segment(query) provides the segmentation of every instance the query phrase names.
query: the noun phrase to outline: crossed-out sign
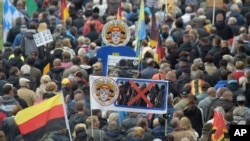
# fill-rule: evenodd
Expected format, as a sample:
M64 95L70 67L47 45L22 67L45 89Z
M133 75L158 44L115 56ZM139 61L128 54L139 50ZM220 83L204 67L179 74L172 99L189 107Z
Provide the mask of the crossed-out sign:
M135 90L137 94L137 95L130 100L127 104L129 106L133 105L139 98L141 98L147 103L150 108L153 107L153 103L152 105L151 101L149 101L145 95L145 93L151 89L151 88L155 86L155 82L151 82L145 89L141 90L134 82L135 81L130 80L129 82L130 84Z

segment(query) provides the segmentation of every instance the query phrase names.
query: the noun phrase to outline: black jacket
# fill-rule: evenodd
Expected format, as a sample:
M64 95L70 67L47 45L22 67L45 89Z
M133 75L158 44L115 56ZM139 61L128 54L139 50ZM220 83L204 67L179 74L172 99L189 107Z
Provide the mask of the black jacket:
M102 137L101 141L127 141L127 139L124 134L120 131L107 131L104 137Z
M213 115L213 111L216 107L220 106L223 107L224 111L225 109L225 113L230 112L228 113L232 113L235 107L235 104L233 102L220 98L216 98L218 99L214 99L211 103L210 106L210 110L209 114L208 119L212 119Z
M70 130L73 131L74 131L74 128L76 124L81 123L85 123L85 122L88 117L88 116L84 114L80 114L76 113L72 115L71 115L69 120Z
M20 133L20 132L14 120L14 117L8 117L4 119L3 122L2 126L3 132L4 132L6 136L8 141L14 141L14 140Z
M202 119L202 115L201 110L196 106L191 107L193 108L186 109L182 112L184 112L184 116L188 117L189 118L193 128L194 128L199 135L200 137L201 135L202 128L203 126Z
M13 58L12 58L7 61L6 60L5 69L7 70L11 70L9 69L13 66L20 68L19 69L23 66L21 65L24 65L24 63L20 58L16 57L15 57Z
M13 84L14 87L18 89L20 88L19 83L19 77L15 75L10 75L8 79L6 81L9 83Z

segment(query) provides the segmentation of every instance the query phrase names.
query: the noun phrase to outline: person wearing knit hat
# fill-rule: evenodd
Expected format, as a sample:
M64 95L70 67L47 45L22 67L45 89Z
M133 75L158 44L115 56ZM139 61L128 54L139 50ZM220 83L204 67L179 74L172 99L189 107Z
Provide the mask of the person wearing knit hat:
M238 117L238 116L243 118L244 119L245 119L250 116L250 108L249 108L245 106L246 102L246 97L243 95L238 95L236 99L238 107L236 107L233 111L234 118Z
M62 85L62 92L64 96L65 97L70 94L71 90L71 85L72 83L70 79L68 78L64 78L61 83Z

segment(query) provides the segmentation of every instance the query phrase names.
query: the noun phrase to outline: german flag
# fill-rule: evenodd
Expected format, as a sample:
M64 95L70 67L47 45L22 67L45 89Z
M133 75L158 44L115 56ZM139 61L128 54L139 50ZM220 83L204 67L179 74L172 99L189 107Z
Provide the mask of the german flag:
M155 54L154 58L157 63L159 63L159 61L163 59L165 56L165 50L164 50L160 35L158 32L158 40L155 52Z
M25 141L36 141L40 139L46 133L57 130L66 128L66 124L65 115L64 111L62 94L58 94L53 97L42 102L36 105L34 105L19 112L18 113L14 118L17 125Z
M69 12L67 7L67 3L66 0L61 0L61 20L65 21L69 16Z
M153 48L155 48L157 45L159 34L159 27L157 23L157 20L155 15L155 11L153 8L152 12L151 25L150 40L150 46Z
M228 130L227 130L223 115L217 111L215 109L214 114L213 123L213 127L212 131L213 133L211 137L211 140L214 141L220 141L224 140L225 141L229 141L228 134Z
M117 20L121 20L122 18L122 11L121 4L121 0L120 1L117 14Z

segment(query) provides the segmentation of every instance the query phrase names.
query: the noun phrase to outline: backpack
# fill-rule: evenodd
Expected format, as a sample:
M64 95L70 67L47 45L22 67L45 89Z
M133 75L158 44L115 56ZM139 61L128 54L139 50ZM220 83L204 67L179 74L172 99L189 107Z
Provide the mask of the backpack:
M52 81L53 81L57 84L58 88L59 91L61 88L61 83L63 76L63 71L59 73L50 72L50 76Z
M39 53L38 50L38 48L33 38L31 39L28 38L24 36L23 38L24 44L23 50L24 48L23 53L24 51L24 56L29 56L32 52L36 52Z

